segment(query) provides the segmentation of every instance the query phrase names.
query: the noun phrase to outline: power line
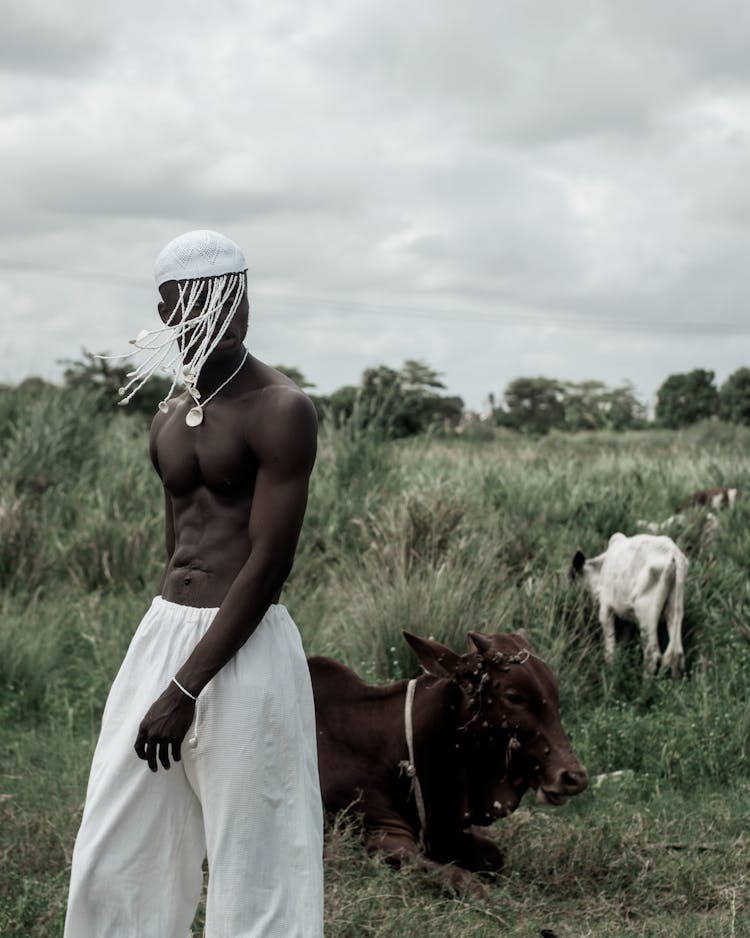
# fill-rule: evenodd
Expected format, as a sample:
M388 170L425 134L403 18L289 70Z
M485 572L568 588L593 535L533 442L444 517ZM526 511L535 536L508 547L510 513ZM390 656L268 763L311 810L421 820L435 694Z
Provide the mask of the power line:
M300 318L289 312L289 306L307 311L322 312L362 313L377 316L384 315L441 322L460 322L493 325L528 325L636 333L675 335L741 336L750 334L750 322L729 321L687 320L676 322L654 319L628 319L610 316L586 316L578 313L501 310L485 313L475 310L463 310L395 304L367 301L259 291L252 290L249 299L284 306L283 317L290 319ZM83 270L0 258L0 270L56 276L77 281L94 282L154 292L150 279L125 274L99 270ZM326 324L316 323L316 328L327 329L333 327Z
M683 333L741 335L750 334L750 322L745 323L734 321L725 322L690 320L678 323L665 321L629 319L604 316L587 316L576 314L538 312L531 310L520 312L506 310L488 313L472 310L463 311L433 308L425 308L358 301L340 300L279 294L270 294L253 291L252 296L323 311L327 308L347 312L358 310L376 315L382 314L442 321L471 322L500 325L509 323L540 326L553 325L568 327L640 332L661 333L673 335Z
M11 272L37 274L55 276L76 281L100 282L105 284L134 287L144 289L153 289L149 279L110 271L76 269L46 264L40 264L23 260L17 260L0 258L0 270L7 270Z

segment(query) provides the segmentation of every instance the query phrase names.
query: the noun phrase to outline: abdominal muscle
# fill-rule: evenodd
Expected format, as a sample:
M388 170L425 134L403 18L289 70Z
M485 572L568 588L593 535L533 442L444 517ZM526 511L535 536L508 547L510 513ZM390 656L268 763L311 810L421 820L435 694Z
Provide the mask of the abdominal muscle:
M249 555L248 523L252 498L249 494L227 498L216 494L202 485L188 495L180 497L172 496L175 538L174 550L167 564L162 581L161 594L163 599L182 605L205 608L219 607Z

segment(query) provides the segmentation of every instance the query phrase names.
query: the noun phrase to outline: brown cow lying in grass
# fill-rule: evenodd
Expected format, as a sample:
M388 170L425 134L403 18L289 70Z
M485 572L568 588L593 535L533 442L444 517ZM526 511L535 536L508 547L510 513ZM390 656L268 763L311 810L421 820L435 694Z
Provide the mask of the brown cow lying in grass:
M469 654L461 655L436 642L403 633L427 673L415 679L413 704L407 716L407 680L384 686L366 685L352 670L329 658L309 658L316 710L321 791L326 809L333 812L349 808L363 816L367 848L384 851L394 864L422 853L429 866L452 863L447 872L454 887L477 889L467 871L496 874L502 867L502 856L496 844L477 830L514 811L527 788L534 788L541 803L558 805L586 788L589 778L574 753L560 721L557 681L551 671L520 635L486 635L476 632L469 633ZM413 754L407 742L406 721L412 722Z

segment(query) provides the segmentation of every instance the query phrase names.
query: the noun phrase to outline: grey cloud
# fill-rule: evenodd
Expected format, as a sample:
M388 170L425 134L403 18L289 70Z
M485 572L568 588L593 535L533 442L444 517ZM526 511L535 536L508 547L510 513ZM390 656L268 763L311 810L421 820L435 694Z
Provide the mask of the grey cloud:
M93 215L111 218L157 218L178 220L201 217L216 220L211 224L228 224L247 217L266 218L271 215L291 212L303 216L318 211L327 212L331 210L332 200L340 198L341 193L319 189L315 191L275 190L250 186L244 189L215 192L202 188L199 180L189 176L177 177L164 170L152 169L143 174L113 166L108 173L93 172L83 179L79 173L57 172L54 177L45 177L34 189L32 204L43 210L79 218Z
M689 59L684 50L665 41L658 46L620 30L611 21L610 6L580 3L543 5L479 3L468 17L464 8L445 2L426 5L411 0L400 5L398 16L386 5L358 8L331 33L322 35L310 49L321 68L334 68L351 83L352 93L377 110L393 108L433 117L435 127L487 139L543 142L606 132L645 132L658 113L683 92L689 80Z
M746 4L732 0L720 0L707 4L699 0L685 0L677 5L668 3L651 3L645 0L633 3L609 3L607 12L612 31L625 35L638 47L648 47L658 54L665 50L677 51L697 78L709 74L718 78L743 82L750 76L750 61L747 54L747 38L750 33L750 9Z
M112 44L111 38L107 33L103 5L90 0L76 0L75 4L37 0L5 0L0 18L0 72L35 73L60 77L81 75L89 72L92 66L104 59Z

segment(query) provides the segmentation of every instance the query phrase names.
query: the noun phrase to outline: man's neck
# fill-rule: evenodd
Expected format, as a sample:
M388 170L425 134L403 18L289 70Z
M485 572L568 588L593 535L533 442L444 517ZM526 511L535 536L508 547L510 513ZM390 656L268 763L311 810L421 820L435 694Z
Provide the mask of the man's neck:
M246 355L249 361L249 356L244 346L240 346L231 357L223 358L219 361L206 361L203 366L196 386L204 399L211 394L237 371L239 377L240 367ZM228 385L234 382L230 381Z

